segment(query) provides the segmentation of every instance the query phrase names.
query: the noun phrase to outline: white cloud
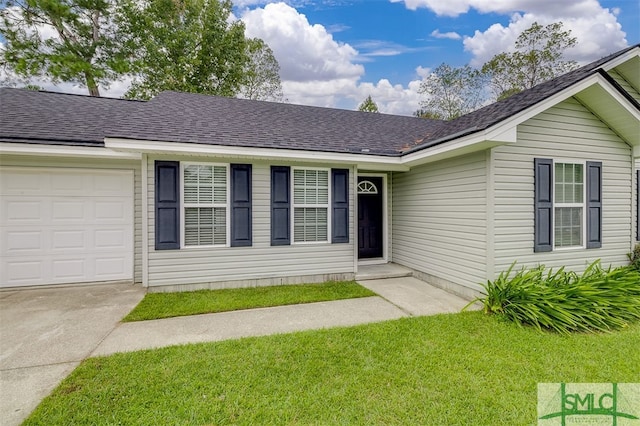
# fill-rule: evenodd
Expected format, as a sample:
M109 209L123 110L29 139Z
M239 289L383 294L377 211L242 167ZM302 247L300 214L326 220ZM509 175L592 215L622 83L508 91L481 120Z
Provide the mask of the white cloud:
M268 4L262 8L243 11L242 16L248 37L259 37L269 44L281 68L281 77L284 95L289 103L354 109L370 94L382 112L409 115L418 108L419 98L417 91L419 80L412 82L406 87L398 84L394 85L386 79L382 79L376 83L359 81L364 74L364 68L361 63L367 61L376 56L388 56L400 54L410 50L405 46L378 40L363 41L356 46L336 41L331 33L321 25L310 23L304 15L284 2Z
M417 93L421 80L413 80L405 87L400 84L393 85L388 79L381 79L377 83L367 82L358 83L349 79L345 80L319 81L311 83L293 82L283 82L283 89L286 94L288 102L296 104L314 105L324 107L336 107L348 109L355 109L369 94L379 107L380 112L389 114L410 115L419 108L419 102L422 97Z
M418 66L416 69L416 73L419 77L424 79L426 77L431 73L431 68L425 68L421 66Z
M473 54L472 65L479 66L498 53L512 49L516 39L520 33L528 28L535 22L544 25L559 21L563 22L564 30L571 30L571 36L578 38L577 46L566 51L566 58L583 63L587 63L627 46L626 35L622 30L615 16L605 9L601 9L597 15L577 17L566 17L542 15L537 15L533 13L517 14L513 15L508 25L494 24L484 31L476 31L473 36L464 38L465 50Z
M420 84L420 80L413 80L405 87L400 84L393 85L388 79L380 79L377 84L369 83L363 83L358 85L354 100L356 101L356 105L362 102L367 96L371 95L374 102L378 105L380 112L389 114L406 115L410 115L418 109L421 97L418 93L418 89Z
M571 30L571 35L577 38L577 46L567 52L567 58L586 63L627 46L626 36L617 20L617 16L620 12L618 8L610 9L602 7L597 0L448 0L390 0L394 2L403 2L408 9L427 8L439 16L458 16L472 9L482 13L512 14L511 21L506 27L500 24L494 24L484 31L477 30L473 36L464 38L465 50L473 53L472 65L479 66L497 53L511 49L517 36L534 22L545 24L562 21L565 29ZM440 33L436 30L431 35L437 38Z
M396 56L405 53L421 50L425 48L411 48L397 43L380 40L365 40L356 43L354 46L360 54L360 58L363 58L379 56Z
M450 32L442 33L437 29L433 31L432 31L430 35L435 38L441 39L445 39L458 40L462 38L458 33L454 32Z
M480 0L390 0L393 2L404 2L407 8L413 10L420 8L426 8L431 10L439 16L457 16L461 14L467 13L470 9L474 9L481 13L495 13L506 14L514 12L527 12L541 14L560 15L587 16L602 8L596 0Z
M282 80L300 82L352 78L357 78L364 73L364 67L353 62L358 53L351 45L336 42L330 33L321 25L311 25L305 15L299 13L293 8L284 3L271 3L262 8L258 8L243 12L242 19L246 26L246 32L249 37L258 37L264 40L272 49L280 65Z

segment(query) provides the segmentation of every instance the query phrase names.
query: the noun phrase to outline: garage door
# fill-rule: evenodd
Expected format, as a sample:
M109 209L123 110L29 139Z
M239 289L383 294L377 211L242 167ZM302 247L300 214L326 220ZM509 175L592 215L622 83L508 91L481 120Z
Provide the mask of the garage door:
M102 170L90 169L3 167L0 171L0 252L1 259L0 286L5 287L94 282L117 280L132 280L133 273L133 172L129 170Z

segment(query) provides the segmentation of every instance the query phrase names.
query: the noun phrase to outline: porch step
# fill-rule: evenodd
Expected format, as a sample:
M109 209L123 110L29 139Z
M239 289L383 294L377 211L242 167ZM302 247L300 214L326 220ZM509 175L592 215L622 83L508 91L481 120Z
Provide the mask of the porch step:
M386 263L388 264L368 265L363 265L358 267L358 271L356 275L356 280L369 280L404 277L412 276L412 270L410 269L394 263Z

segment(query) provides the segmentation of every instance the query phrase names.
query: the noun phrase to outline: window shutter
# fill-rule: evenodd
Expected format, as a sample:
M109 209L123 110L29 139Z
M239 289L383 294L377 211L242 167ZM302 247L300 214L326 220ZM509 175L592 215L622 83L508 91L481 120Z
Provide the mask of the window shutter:
M271 246L290 245L290 210L291 206L290 177L290 167L282 166L271 166Z
M179 169L180 171L179 162L167 161L155 161L155 250L168 250L180 248L180 234Z
M637 203L637 208L636 212L637 216L637 233L636 240L640 242L640 170L639 170L635 173L637 174L636 179L636 187L637 191L636 195Z
M552 251L553 244L552 239L553 199L553 159L547 159L535 158L534 163L534 252L547 252Z
M349 169L332 169L332 243L349 243L349 196L348 192L349 184Z
M252 164L231 164L230 169L231 179L230 186L231 198L230 203L231 213L230 211L231 238L230 245L233 247L246 246L252 246Z
M587 249L598 248L602 246L602 162L586 162L586 186L587 198L586 203L587 227L586 231L587 237L586 245Z

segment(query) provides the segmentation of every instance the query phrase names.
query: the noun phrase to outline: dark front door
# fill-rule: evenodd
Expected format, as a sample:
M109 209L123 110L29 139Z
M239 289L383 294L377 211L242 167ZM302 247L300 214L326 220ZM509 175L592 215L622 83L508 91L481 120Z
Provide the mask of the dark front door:
M369 177L363 176L358 178L358 240L359 246L358 257L361 259L383 257L383 181L382 177Z

